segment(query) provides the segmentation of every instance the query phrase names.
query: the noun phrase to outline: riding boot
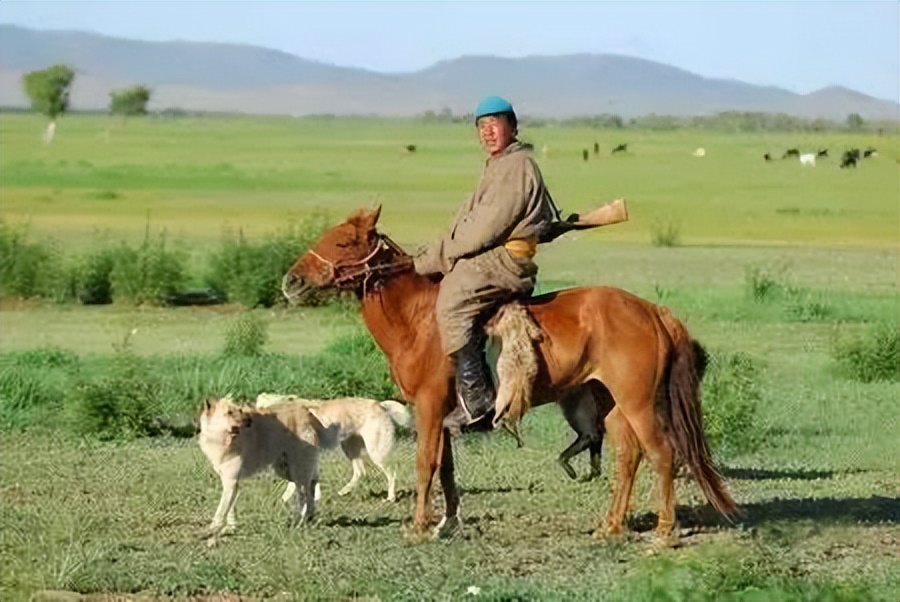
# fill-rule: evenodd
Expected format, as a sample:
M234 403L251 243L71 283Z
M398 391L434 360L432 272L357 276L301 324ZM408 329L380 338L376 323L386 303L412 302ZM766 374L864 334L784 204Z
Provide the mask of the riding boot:
M443 420L443 425L453 433L458 433L462 427L478 422L487 416L494 407L496 395L490 371L484 355L484 338L474 337L468 344L451 355L456 367L455 378L457 394L457 407Z

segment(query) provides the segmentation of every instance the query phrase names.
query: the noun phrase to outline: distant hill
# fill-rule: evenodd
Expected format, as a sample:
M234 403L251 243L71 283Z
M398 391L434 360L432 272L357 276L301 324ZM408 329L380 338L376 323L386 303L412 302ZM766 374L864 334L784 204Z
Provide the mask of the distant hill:
M560 117L614 113L626 118L653 113L683 116L709 114L727 110L777 112L809 118L821 117L842 120L853 111L868 119L900 120L900 105L841 87L829 87L803 96L777 87L758 86L734 80L706 78L675 67L643 59L612 54L594 55L536 56L513 59L471 55L444 61L417 72L388 75L360 69L334 66L259 47L224 43L152 42L116 38L85 32L36 30L0 24L0 106L28 105L19 81L23 73L64 61L78 69L71 104L77 109L102 109L107 106L110 90L128 84L143 84L154 88L151 109L180 108L189 110L230 111L258 114L371 114L391 116L409 115L448 108L455 113L468 113L478 97L495 92L512 98L521 113L535 116Z

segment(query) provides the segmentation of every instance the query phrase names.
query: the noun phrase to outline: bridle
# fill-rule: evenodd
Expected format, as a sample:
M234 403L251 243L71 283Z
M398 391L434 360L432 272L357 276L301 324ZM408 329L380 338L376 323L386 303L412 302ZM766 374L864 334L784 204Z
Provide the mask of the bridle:
M344 289L354 289L361 285L365 294L369 280L374 276L381 277L408 270L413 267L413 258L404 251L398 244L385 234L376 232L376 240L366 256L359 260L347 261L332 261L311 249L306 251L329 269L332 280L332 286ZM390 256L385 258L394 260L370 264L372 260L380 259L385 252Z

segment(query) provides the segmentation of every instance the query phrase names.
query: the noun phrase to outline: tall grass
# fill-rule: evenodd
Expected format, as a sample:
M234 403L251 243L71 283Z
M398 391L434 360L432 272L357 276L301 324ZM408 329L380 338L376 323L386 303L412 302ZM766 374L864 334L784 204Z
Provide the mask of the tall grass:
M303 220L268 235L258 242L252 242L245 237L243 231L227 232L223 235L219 249L208 256L204 280L207 286L224 292L230 301L240 303L248 307L270 307L281 299L281 280L294 261L310 247L329 223L324 213L313 212Z
M832 356L838 367L839 372L846 377L863 382L886 381L900 381L900 329L897 322L881 322L870 326L861 334L836 339L832 348Z

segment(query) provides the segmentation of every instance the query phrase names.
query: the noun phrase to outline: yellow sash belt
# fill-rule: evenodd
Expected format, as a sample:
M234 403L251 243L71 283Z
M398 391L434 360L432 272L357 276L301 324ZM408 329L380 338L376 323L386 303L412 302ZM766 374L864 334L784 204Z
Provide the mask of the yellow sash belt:
M537 248L537 236L532 236L527 238L513 239L509 240L504 243L504 247L513 257L520 258L531 258L536 254Z

